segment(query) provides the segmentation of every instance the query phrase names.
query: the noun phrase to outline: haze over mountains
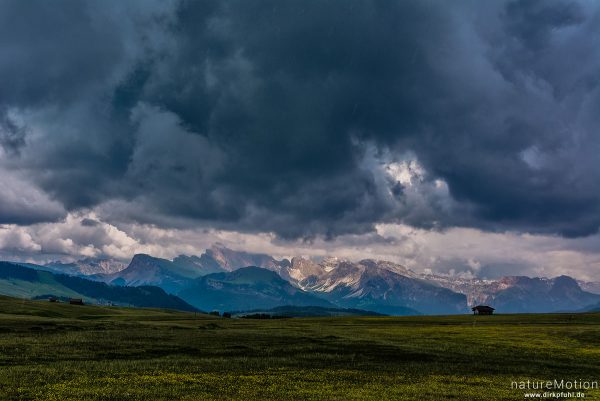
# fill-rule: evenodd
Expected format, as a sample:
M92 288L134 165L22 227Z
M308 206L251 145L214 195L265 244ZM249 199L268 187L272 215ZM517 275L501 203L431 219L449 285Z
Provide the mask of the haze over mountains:
M550 279L514 276L491 280L477 279L418 273L396 263L366 259L356 262L330 257L318 262L300 257L278 260L269 255L235 251L217 244L198 256L181 255L171 260L140 254L134 256L128 265L116 261L87 259L72 263L53 262L43 266L27 265L36 269L79 276L88 280L98 281L114 286L156 286L197 308L206 311L214 309L223 311L265 309L291 305L300 307L349 308L392 315L468 313L470 306L477 304L490 304L501 313L578 311L600 305L600 295L593 293L597 283L582 283L589 291L583 290L578 282L571 277L563 276Z

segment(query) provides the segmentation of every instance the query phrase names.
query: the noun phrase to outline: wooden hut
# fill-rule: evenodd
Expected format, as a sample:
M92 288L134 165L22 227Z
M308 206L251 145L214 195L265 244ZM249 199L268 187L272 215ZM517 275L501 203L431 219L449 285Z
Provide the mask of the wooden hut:
M492 315L495 309L489 306L485 305L479 305L471 308L474 314L477 315Z

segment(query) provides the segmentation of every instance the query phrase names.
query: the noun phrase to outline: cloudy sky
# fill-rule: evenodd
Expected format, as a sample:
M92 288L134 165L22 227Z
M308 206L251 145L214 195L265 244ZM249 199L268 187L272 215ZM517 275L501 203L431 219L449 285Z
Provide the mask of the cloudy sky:
M550 275L568 274L593 280L600 268L600 3L585 1L356 1L352 0L256 1L84 1L80 0L36 1L0 1L0 257L34 261L92 256L128 259L137 251L170 258L180 253L198 254L217 241L238 249L269 252L277 256L334 254L354 259L372 257L402 262L417 270L494 277L504 274Z

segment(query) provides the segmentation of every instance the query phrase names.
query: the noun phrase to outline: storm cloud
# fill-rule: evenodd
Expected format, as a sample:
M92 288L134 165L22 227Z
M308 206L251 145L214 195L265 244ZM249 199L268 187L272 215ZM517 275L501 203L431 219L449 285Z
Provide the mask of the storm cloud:
M382 222L437 230L465 226L493 232L509 231L578 237L597 233L600 226L600 79L600 7L594 2L562 1L450 2L436 1L175 1L63 1L5 1L0 4L0 174L7 177L18 173L47 212L32 213L26 220L20 208L0 206L0 223L19 224L61 220L67 212L93 211L101 221L183 228L203 227L253 233L272 233L285 240L370 233Z

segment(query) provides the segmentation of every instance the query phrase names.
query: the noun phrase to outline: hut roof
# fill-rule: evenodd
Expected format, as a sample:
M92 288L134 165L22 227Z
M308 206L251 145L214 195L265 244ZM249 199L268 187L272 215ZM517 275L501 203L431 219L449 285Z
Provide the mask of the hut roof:
M495 310L495 309L489 306L485 305L479 305L471 308L474 312L475 310L482 311L491 311Z

